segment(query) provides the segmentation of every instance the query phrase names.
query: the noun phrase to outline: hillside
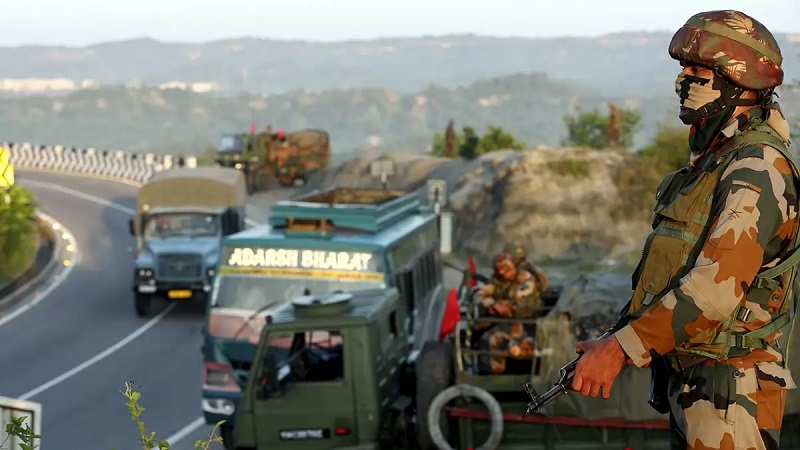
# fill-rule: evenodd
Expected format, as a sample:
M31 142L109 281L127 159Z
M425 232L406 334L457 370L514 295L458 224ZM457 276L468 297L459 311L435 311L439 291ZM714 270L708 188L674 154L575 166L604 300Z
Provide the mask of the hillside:
M41 78L65 78L59 83L74 82L79 86L87 80L102 84L120 84L139 83L154 85L176 81L207 83L205 87L224 92L281 93L298 89L317 91L332 89L354 89L377 86L407 93L420 90L431 84L451 88L467 84L476 80L525 72L543 72L553 78L583 83L601 91L624 95L655 90L672 82L678 67L665 53L671 32L627 32L596 37L515 38L463 35L323 43L244 38L198 43L171 43L145 39L105 43L79 48L46 46L0 47L0 79ZM788 81L800 79L800 34L778 34L777 38L783 50Z
M368 149L370 135L379 137L381 150L421 152L426 151L435 132L442 131L451 117L458 126L473 125L482 133L486 124L501 125L529 144L558 145L567 133L562 117L583 108L600 107L605 113L608 101L640 106L643 113L644 136L674 108L674 93L668 91L649 103L640 99L604 96L596 92L539 74L526 74L480 81L465 87L450 89L431 87L412 94L403 94L384 88L283 94L266 97L252 94L224 97L173 89L108 87L80 90L62 97L32 96L8 99L0 103L0 140L24 141L140 151L201 154L210 144L214 146L221 132L247 131L253 119L261 130L270 122L274 128L296 129L306 127L322 128L330 131L335 153L346 153Z

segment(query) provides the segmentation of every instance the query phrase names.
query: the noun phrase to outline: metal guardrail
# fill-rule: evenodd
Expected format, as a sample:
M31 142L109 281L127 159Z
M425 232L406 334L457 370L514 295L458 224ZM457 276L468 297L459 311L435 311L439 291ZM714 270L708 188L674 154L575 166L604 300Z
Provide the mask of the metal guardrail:
M5 397L0 396L0 430L2 434L0 438L1 443L7 438L5 434L7 425L12 424L15 418L24 417L23 425L27 424L31 429L33 434L42 435L41 425L42 417L42 407L40 403ZM16 437L10 436L3 446L7 449L20 449L21 441ZM41 444L42 438L35 438L33 442L33 448L40 448Z
M150 153L136 153L64 146L60 145L39 145L26 142L0 142L0 148L8 148L11 162L15 168L45 170L59 172L84 174L90 176L139 183L145 183L154 173L174 167L197 167L197 158L168 155L158 155Z

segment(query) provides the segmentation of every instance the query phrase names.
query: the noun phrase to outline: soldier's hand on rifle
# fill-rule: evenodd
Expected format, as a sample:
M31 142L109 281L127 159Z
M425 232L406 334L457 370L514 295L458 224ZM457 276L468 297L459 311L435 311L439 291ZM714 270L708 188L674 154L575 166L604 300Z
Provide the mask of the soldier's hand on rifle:
M610 397L612 385L628 358L615 336L611 336L601 340L583 341L578 343L577 350L583 354L578 361L575 371L572 388L585 396L596 397L602 388L602 396L605 400Z

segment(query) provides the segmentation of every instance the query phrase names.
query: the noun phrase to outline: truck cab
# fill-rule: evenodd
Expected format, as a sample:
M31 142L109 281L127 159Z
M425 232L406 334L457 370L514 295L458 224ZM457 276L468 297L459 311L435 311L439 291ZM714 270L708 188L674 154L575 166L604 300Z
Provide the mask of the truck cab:
M248 141L247 135L242 133L230 133L221 135L217 148L217 154L216 163L218 167L230 167L239 170L243 169L246 164L245 157L246 145Z
M136 237L137 253L134 266L133 283L135 310L141 317L149 314L153 298L182 301L206 299L215 277L220 244L223 237L244 230L246 196L243 177L237 170L224 168L179 168L156 173L140 190L136 216L129 221L130 234Z
M264 448L299 449L378 449L381 427L391 416L391 410L402 404L402 387L409 386L400 380L406 372L400 369L407 363L409 352L406 333L402 326L404 311L397 288L354 293L302 296L285 305L268 318L268 324L263 328L238 416L236 432L228 436L227 448L249 449Z

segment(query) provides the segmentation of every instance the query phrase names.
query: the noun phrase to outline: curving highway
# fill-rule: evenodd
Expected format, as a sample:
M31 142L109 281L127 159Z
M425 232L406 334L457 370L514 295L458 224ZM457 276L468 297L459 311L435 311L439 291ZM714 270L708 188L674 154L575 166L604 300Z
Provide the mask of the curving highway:
M210 431L201 421L201 329L204 311L202 305L171 304L151 318L138 318L134 311L130 289L134 242L128 231L127 220L133 212L137 188L113 182L74 176L17 170L17 183L32 189L42 209L73 232L80 260L72 272L39 304L0 327L0 395L42 403L42 442L44 450L62 448L123 449L140 447L136 428L125 405L121 391L126 380L136 382L142 394L143 418L150 431L156 431L159 439L169 438L176 450L192 449L194 441Z

